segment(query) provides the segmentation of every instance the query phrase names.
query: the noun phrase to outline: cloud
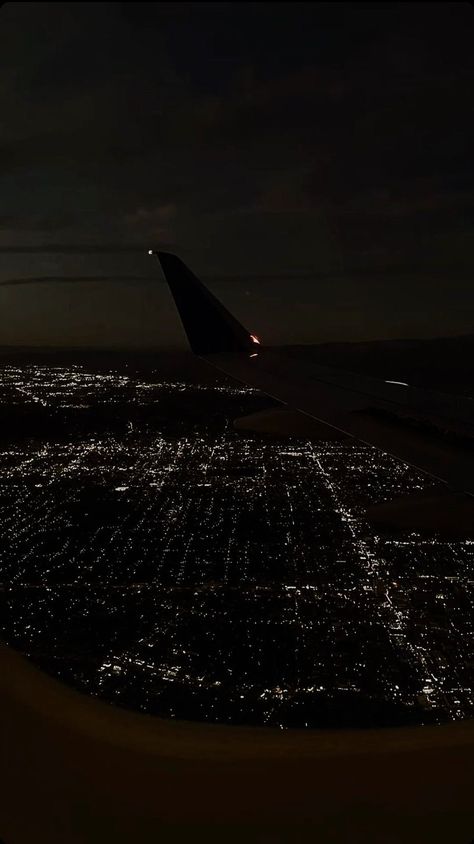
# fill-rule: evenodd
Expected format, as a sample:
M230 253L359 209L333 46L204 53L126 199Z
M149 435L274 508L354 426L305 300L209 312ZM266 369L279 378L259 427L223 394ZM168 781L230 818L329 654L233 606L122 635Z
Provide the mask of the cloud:
M0 286L17 286L30 285L53 284L72 284L103 283L110 283L114 284L118 283L149 284L154 284L162 280L151 276L117 275L106 276L102 275L96 276L51 276L29 277L0 280Z
M30 245L26 244L8 245L0 245L0 254L70 254L77 255L100 254L120 255L121 253L143 255L147 253L149 246L134 244L66 244L50 244ZM160 242L159 248L164 249L173 249L176 244Z
M318 280L341 272L379 274L383 286L394 272L430 270L438 276L473 271L474 126L470 117L474 74L471 10L461 4L431 4L428 13L422 4L288 4L202 4L11 4L3 8L0 35L0 107L4 116L0 149L0 245L3 275L19 285L31 269L40 284L82 284L89 267L102 280L124 278L123 294L135 268L149 270L137 261L150 245L177 251L203 277L243 288L273 279L276 298L290 284L305 283L305 296L318 298ZM426 298L425 288L413 285L413 300ZM62 274L77 281L53 281ZM39 255L34 262L20 256Z

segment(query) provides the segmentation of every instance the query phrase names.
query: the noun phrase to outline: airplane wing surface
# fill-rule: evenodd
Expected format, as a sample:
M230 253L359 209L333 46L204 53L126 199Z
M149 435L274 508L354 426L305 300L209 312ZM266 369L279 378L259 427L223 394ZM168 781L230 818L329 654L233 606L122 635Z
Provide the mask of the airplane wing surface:
M178 257L169 253L157 252L158 258L178 309L187 336L194 353L226 374L267 394L292 408L363 442L371 445L447 484L451 489L474 495L474 401L466 397L457 397L318 365L306 365L294 360L283 349L263 347L256 336L242 326L185 265Z

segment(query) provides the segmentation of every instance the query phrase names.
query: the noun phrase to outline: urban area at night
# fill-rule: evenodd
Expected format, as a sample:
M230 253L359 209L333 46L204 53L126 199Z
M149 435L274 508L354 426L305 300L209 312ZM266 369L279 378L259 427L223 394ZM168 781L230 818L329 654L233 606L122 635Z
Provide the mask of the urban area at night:
M474 541L423 537L415 533L378 535L364 518L366 505L430 486L425 476L359 441L311 441L241 435L232 426L233 419L271 404L264 395L230 382L186 383L161 376L159 368L145 373L122 368L97 370L80 364L51 365L20 362L2 365L0 379L3 422L0 446L0 508L3 531L0 563L3 638L42 668L80 690L122 706L167 717L215 722L290 727L363 727L436 723L473 717Z

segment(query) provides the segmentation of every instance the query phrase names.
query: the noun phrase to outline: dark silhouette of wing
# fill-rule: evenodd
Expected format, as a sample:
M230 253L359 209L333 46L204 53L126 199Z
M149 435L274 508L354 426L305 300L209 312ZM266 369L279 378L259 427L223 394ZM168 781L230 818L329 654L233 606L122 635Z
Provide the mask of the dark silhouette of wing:
M244 353L252 353L255 342L250 334L224 307L186 266L176 255L159 251L158 257L176 304L192 350L195 354L202 356L219 352Z
M458 490L474 495L474 402L468 398L451 396L322 366L306 366L291 359L282 349L266 348L235 319L176 256L158 252L158 257L176 303L193 351L218 369L301 412L394 456Z

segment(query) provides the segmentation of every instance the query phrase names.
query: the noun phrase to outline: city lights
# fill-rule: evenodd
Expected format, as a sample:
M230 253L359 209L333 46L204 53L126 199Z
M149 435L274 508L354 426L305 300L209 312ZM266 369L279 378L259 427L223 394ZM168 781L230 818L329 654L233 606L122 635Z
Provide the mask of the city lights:
M473 541L445 541L413 534L380 536L363 519L366 505L420 489L428 483L418 473L360 443L244 438L232 429L232 419L266 403L255 392L242 388L200 386L113 371L91 372L82 367L3 366L0 384L5 420L0 455L0 505L2 520L0 573L5 607L2 636L55 675L85 691L143 711L176 717L225 722L307 726L425 723L466 718L474 714L470 646L474 618Z

